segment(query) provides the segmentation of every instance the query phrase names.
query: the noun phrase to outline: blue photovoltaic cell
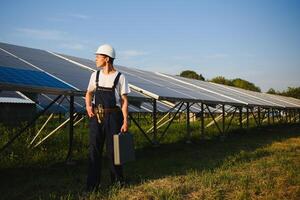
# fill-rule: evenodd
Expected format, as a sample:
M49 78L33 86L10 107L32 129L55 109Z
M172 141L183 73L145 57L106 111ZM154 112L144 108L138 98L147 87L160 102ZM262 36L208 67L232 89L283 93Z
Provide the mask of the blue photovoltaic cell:
M27 70L31 70L38 71L38 70L27 64L23 62L17 58L12 56L5 52L1 50L0 51L0 66L12 67L14 68Z
M72 88L66 84L50 76L44 72L40 71L27 70L21 69L17 69L9 67L6 67L0 66L0 83L3 84L13 84L29 86L46 87L54 88L59 89L74 89Z

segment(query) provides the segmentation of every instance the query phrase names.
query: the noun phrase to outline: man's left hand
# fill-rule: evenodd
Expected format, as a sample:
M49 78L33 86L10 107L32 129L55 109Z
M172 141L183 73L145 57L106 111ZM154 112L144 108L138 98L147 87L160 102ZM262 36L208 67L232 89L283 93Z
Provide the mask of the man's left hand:
M120 131L123 133L126 133L128 130L128 124L127 123L123 123L123 124Z

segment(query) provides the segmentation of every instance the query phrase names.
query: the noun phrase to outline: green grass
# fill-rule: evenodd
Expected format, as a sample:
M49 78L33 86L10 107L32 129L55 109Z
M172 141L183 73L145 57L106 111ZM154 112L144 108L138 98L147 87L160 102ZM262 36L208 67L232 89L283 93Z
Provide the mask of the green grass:
M208 129L204 140L199 140L199 124L191 123L192 135L192 144L185 144L186 135L184 124L175 123L170 129L160 146L155 148L149 146L141 134L137 134L136 127L130 127L135 136L135 141L137 145L136 156L136 161L125 165L124 171L129 183L127 186L121 188L117 185L113 186L108 186L109 179L106 161L104 164L103 179L104 186L98 191L90 193L84 193L87 170L87 124L81 124L75 130L74 159L76 161L74 165L66 165L64 161L67 151L68 137L65 129L36 149L28 149L26 145L29 139L30 132L22 135L0 158L0 189L1 199L299 199L300 195L300 127L296 125L265 127L259 129L241 130L236 130L229 133L223 142L214 137L218 135L215 128ZM1 144L10 137L7 130L2 130Z

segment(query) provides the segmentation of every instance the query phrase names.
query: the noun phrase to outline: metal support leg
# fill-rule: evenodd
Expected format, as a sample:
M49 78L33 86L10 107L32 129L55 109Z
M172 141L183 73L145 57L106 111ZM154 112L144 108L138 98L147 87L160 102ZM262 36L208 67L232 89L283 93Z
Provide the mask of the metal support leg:
M74 126L73 128L74 122L74 96L70 96L70 105L69 110L70 108L69 112L70 114L69 129L69 148L68 153L66 159L67 162L70 162L71 160L72 153L73 147L73 142Z
M281 125L282 121L282 110L278 110L278 115L280 123Z
M222 127L223 135L225 132L225 109L223 104L222 106Z
M274 125L275 119L274 112L274 108L272 108L272 121Z
M260 128L261 124L261 111L259 106L258 108L258 125Z
M153 121L152 119L153 123L153 143L156 145L158 145L157 136L157 104L156 99L153 99L153 110L152 117Z
M268 119L268 125L270 125L270 109L269 107L267 112L269 113L267 113L268 117L267 115Z
M202 102L201 105L201 110L200 114L201 126L201 137L204 137L204 127L205 129L204 124L204 106Z
M225 107L223 103L222 106L222 132L221 139L224 139L225 135Z
M242 107L240 107L239 110L239 121L240 129L244 128L243 127L242 122Z
M246 123L247 129L249 129L249 109L247 106L246 111L246 120L247 118Z
M191 139L190 124L190 105L188 101L186 104L186 110L187 108L186 115L186 121L187 135L187 139L186 143L191 143Z

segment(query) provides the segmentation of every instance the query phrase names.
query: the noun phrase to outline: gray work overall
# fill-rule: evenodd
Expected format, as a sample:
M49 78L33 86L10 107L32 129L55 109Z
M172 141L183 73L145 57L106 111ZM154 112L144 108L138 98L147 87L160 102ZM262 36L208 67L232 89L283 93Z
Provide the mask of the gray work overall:
M90 124L89 153L89 162L87 182L87 189L93 189L100 185L101 179L102 156L104 143L106 138L106 148L111 178L112 183L123 180L123 173L122 166L118 166L114 165L113 139L113 135L119 133L123 122L123 116L120 108L116 106L115 89L117 84L118 84L121 73L119 72L114 81L114 84L112 88L102 87L98 86L99 76L99 71L97 71L96 78L96 89L94 98L95 98L95 106L99 104L103 105L104 109L111 110L116 110L112 112L105 112L104 119L101 123L98 123L96 115L90 119Z

